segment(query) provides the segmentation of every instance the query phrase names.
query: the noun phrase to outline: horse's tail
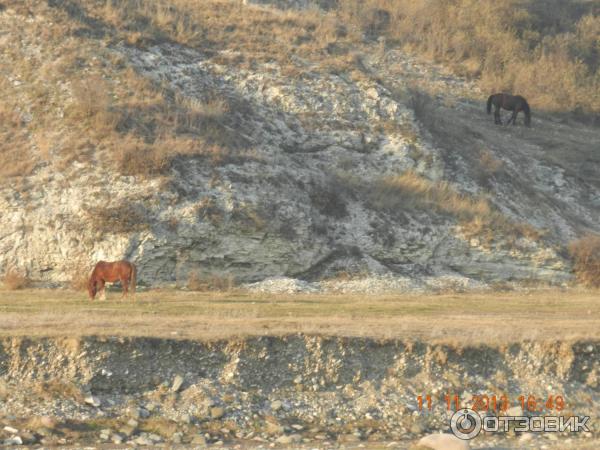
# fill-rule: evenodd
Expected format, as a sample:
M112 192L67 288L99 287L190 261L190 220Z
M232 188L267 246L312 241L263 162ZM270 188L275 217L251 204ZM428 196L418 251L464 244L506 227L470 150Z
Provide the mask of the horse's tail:
M487 113L491 115L492 103L494 95L490 95L487 101Z
M130 287L132 294L135 294L136 288L136 276L137 270L135 264L131 263L132 269L130 284Z

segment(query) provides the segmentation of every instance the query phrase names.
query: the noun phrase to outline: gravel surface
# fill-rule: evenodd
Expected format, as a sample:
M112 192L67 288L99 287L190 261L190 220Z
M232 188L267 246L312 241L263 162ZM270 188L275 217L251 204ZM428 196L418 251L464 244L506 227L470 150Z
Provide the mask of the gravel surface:
M562 414L591 415L591 433L573 434L505 433L479 437L470 443L472 448L576 448L599 438L594 418L600 413L598 370L600 366L600 343L588 342L535 344L526 342L508 347L432 345L420 342L381 341L359 338L328 338L294 335L211 342L113 338L53 339L5 339L1 341L0 377L0 439L5 445L32 444L45 446L123 444L140 446L181 444L188 446L342 448L409 448L429 433L448 432L451 414L444 397L458 395L460 407L473 406L478 394L507 395L511 414L521 413L518 395L535 396L542 407L549 395L563 397L566 404ZM432 407L419 410L418 395L432 397ZM525 415L556 415L555 409L542 413L525 411ZM492 408L481 415L496 415Z

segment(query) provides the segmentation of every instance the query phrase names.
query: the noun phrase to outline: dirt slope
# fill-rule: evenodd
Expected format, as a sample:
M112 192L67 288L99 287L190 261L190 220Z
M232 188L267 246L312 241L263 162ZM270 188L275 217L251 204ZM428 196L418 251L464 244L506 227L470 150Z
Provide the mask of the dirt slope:
M181 45L167 40L128 42L114 23L118 10L87 5L78 9L68 2L53 2L44 7L34 3L27 11L12 6L0 12L3 30L2 88L8 99L5 114L18 125L17 132L7 126L2 150L7 162L1 182L0 273L14 267L32 279L46 283L66 283L97 259L129 258L138 263L141 283L185 285L192 275L230 277L248 282L281 275L312 280L344 272L354 274L388 274L408 280L437 277L466 285L523 280L563 283L570 279L570 262L565 257L564 244L586 232L600 230L598 130L543 113L534 108L533 129L496 127L482 109L486 93L477 93L474 84L443 73L439 68L418 63L400 52L371 43L362 43L340 69L301 55L290 56L291 66L276 60L239 64L247 55L237 49ZM289 13L246 5L235 11L285 24L297 19Z

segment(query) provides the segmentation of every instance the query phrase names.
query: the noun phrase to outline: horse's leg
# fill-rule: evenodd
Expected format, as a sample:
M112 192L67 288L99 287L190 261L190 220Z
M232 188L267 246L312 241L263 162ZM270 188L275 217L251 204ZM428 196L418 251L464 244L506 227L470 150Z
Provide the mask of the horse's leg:
M127 297L128 295L128 289L129 281L127 280L128 279L124 277L120 279L122 286L122 298Z
M512 123L514 127L516 124L516 120L519 110L517 109L515 109L511 117Z
M100 299L101 300L106 300L105 284L105 280L102 279L98 281L98 291L101 292Z
M500 108L499 106L495 106L494 117L495 121L495 125L496 124L502 125L502 123L500 115Z
M510 121L514 121L515 113L513 110L506 124L507 125L508 125L512 122Z

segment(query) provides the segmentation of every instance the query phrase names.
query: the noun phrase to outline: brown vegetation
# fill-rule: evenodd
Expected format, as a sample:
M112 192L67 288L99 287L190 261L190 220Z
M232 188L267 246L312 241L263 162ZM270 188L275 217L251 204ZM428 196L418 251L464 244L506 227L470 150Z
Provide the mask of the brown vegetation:
M600 287L600 235L590 234L569 244L569 250L574 262L574 270L578 281L586 286L595 287Z
M119 233L128 233L146 230L150 227L150 222L149 211L141 204L133 202L124 202L114 206L88 207L85 211L90 218L90 222L94 224L95 230L100 233L108 233L112 234Z
M596 291L549 289L506 292L439 293L434 295L410 294L369 295L357 294L278 294L251 293L235 290L227 293L154 290L138 293L136 302L124 302L116 297L92 304L85 302L83 293L60 290L25 290L0 293L0 336L64 336L66 330L73 336L150 336L183 339L215 339L236 336L277 335L296 333L407 339L430 339L434 341L497 342L500 337L506 343L527 339L556 339L556 330L560 330L563 339L577 338L596 339L600 336L600 312L597 307L598 295ZM510 327L497 325L511 323Z
M494 92L503 90L522 93L537 107L552 110L577 110L600 113L600 66L599 53L600 17L597 4L575 0L510 0L501 2L490 0L364 0L341 0L339 11L342 20L353 24L369 35L385 36L391 45L401 45L413 52L450 64L457 72L480 78L482 87L487 91Z
M30 285L30 281L26 274L14 268L12 268L7 270L3 278L2 279L2 283L5 289L12 290L24 289Z
M87 270L84 274L80 269L73 273L71 280L69 284L70 289L77 291L86 291L89 279Z
M480 196L476 197L458 192L451 184L445 181L434 182L410 170L399 175L383 177L370 184L365 182L360 178L347 173L339 175L340 182L348 189L364 197L367 204L378 210L385 210L392 214L410 211L427 211L451 217L457 220L461 227L462 232L466 238L478 237L482 245L489 246L501 236L509 242L513 242L520 237L537 240L542 236L542 232L525 223L517 223L508 219L489 203L487 198Z

